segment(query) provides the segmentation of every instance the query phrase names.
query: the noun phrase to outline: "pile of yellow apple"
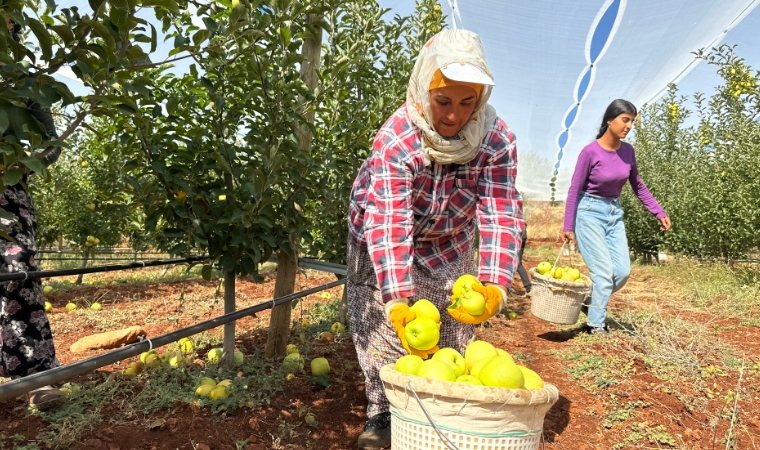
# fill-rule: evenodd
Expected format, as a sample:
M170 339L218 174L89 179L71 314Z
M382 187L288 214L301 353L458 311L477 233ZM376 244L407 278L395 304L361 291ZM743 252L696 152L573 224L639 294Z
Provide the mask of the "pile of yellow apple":
M543 382L538 374L524 366L517 365L509 353L503 350L496 348L488 342L476 340L466 347L464 356L452 348L444 348L439 350L430 359L425 360L415 355L407 355L398 359L395 364L395 369L400 372L431 379L485 386L519 389L538 389L543 387Z
M556 267L552 270L552 264L546 261L542 261L536 268L537 272L541 275L564 281L583 283L585 282L582 278L579 270L568 266L562 267Z
M227 398L232 388L232 380L228 379L223 380L217 383L215 380L209 377L200 378L199 384L195 391L195 395L198 397L206 397L213 401L223 398Z

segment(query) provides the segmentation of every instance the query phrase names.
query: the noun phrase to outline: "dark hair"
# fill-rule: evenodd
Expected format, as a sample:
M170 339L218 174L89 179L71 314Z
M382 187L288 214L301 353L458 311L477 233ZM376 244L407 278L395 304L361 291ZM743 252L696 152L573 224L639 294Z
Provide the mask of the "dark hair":
M11 21L13 24L13 28L11 31L11 36L14 41L19 42L20 42L20 37L22 29L21 25L13 21Z
M605 134L608 128L608 123L624 113L630 113L636 116L637 114L637 108L630 102L623 99L616 99L608 106L603 117L599 132L596 138L599 139Z

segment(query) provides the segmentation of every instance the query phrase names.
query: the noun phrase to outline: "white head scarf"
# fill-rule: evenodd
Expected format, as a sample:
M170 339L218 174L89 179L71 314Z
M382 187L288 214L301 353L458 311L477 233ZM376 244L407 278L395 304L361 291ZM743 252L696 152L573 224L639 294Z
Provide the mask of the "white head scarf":
M430 105L429 86L436 71L452 64L466 63L476 67L492 78L479 37L470 30L443 30L431 38L422 48L411 75L407 92L407 111L414 124L421 130L423 137L423 151L428 166L432 161L442 164L465 164L474 159L477 154L481 142L496 116L496 110L487 104L491 91L491 86L484 86L483 94L478 98L475 108L469 120L453 138L445 138L437 133L432 122L432 114Z

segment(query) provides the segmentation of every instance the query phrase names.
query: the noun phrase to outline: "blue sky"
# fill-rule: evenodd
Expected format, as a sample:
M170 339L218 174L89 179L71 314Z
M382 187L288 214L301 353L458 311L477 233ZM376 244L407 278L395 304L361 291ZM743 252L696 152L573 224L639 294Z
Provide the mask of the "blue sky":
M760 35L757 30L760 30L760 8L756 8L744 20L729 31L722 43L738 44L737 54L746 60L748 64L756 70L760 69ZM681 94L691 96L696 92L702 92L708 95L712 94L716 86L720 84L721 79L715 72L715 66L710 66L704 62L700 62L679 84L679 90ZM393 11L385 17L390 18L395 13L407 14L410 9L408 5L413 5L412 0L379 0L382 6L393 7ZM60 7L73 6L79 6L82 11L89 11L89 5L82 0L65 0L60 3ZM61 77L61 80L66 81L74 93L78 95L84 95L88 93L79 83ZM153 58L156 62L172 48L171 40L165 43L159 42L158 53ZM190 60L177 63L176 71L181 72L187 71ZM603 19L598 29L609 29L612 24L606 24ZM603 39L595 39L592 43L592 53L595 45L603 43ZM609 18L615 17L611 14Z

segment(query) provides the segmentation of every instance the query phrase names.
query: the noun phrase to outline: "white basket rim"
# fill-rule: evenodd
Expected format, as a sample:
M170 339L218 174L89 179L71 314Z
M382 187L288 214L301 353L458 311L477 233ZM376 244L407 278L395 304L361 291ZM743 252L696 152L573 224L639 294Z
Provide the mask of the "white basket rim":
M484 386L423 378L418 376L399 372L395 370L394 364L389 364L382 367L380 371L380 376L383 382L396 386L399 390L405 390L408 382L418 394L425 394L458 399L464 401L480 402L494 404L524 405L553 404L559 399L559 390L553 385L545 382L543 388L530 390L524 389L513 389Z

